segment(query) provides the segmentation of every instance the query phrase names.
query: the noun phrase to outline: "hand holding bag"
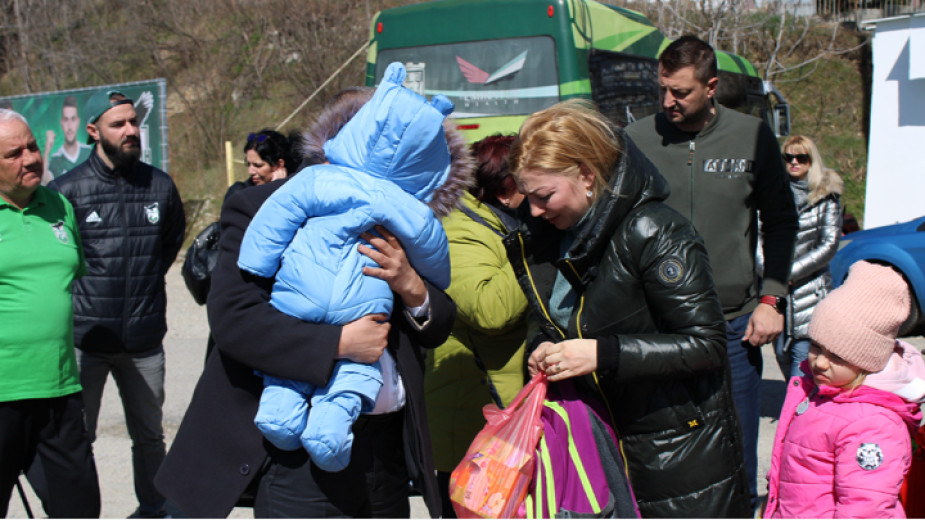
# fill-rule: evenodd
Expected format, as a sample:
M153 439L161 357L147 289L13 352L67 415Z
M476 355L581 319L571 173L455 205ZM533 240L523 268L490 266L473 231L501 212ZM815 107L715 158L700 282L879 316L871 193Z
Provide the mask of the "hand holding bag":
M487 423L476 436L463 459L451 474L449 491L453 506L459 518L508 518L523 517L525 513L523 505L529 485L533 478L535 463L535 451L542 433L541 415L548 385L546 375L540 372L522 389L507 408L501 409L495 404L486 405L483 410Z

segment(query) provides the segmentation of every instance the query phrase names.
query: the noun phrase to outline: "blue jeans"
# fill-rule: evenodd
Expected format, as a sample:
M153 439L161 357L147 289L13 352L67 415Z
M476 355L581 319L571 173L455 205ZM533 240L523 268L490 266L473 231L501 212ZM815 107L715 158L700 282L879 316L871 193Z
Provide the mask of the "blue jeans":
M133 468L135 491L139 504L138 514L147 516L163 514L165 499L154 487L154 477L165 456L166 450L162 425L162 408L164 401L165 356L162 346L141 354L115 353L90 353L76 349L85 406L87 430L94 441L104 386L110 372L117 385L124 410L127 430L132 441Z
M726 321L727 350L732 376L732 386L733 398L743 431L743 450L748 480L751 505L754 510L757 502L757 451L760 422L760 389L762 377L763 364L760 346L753 346L741 341L747 327L751 313Z
M778 364L785 379L789 379L793 377L800 377L804 374L800 368L800 364L808 358L808 352L811 343L809 339L790 339L789 347L786 345L787 339L782 333L775 342L775 352Z

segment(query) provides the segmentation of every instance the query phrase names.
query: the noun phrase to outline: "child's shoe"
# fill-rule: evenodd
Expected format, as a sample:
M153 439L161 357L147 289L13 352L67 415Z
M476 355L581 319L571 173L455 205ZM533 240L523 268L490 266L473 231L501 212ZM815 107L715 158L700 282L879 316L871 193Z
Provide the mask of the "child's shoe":
M327 387L317 388L311 398L308 422L301 438L301 442L310 455L314 463L323 470L331 472L341 471L349 465L353 439L352 427L361 413L373 410L382 382L381 363L365 364L340 359L335 365Z
M353 439L352 427L359 415L363 400L356 393L339 393L314 403L310 410L310 418L301 439L301 444L309 453L314 464L327 472L337 472L346 468L350 461Z
M312 384L281 379L270 376L264 376L265 387L262 393L257 413L254 420L255 424L267 440L281 450L290 451L303 447L300 438L306 428L308 413L308 396L314 388Z

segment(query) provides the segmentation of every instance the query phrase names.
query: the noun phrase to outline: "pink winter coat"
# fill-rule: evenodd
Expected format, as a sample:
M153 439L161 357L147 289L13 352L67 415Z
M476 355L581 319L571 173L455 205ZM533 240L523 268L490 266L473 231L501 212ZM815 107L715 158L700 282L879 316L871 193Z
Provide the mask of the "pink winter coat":
M791 378L776 433L768 479L768 501L763 518L906 518L898 497L901 484L911 462L911 432L917 429L922 417L918 404L925 396L925 362L916 348L897 340L897 347L884 370L867 376L863 385L848 393L836 387L815 385L806 361L802 367L807 376Z

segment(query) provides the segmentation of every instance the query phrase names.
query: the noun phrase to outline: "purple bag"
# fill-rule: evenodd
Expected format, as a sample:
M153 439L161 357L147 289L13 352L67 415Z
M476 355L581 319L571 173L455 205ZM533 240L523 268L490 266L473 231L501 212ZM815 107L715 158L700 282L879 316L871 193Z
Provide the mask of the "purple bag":
M537 468L525 505L527 518L573 518L577 517L618 518L639 518L639 513L628 479L618 439L605 417L610 417L600 402L579 396L570 380L550 384L541 416L544 430L543 436L537 449Z

